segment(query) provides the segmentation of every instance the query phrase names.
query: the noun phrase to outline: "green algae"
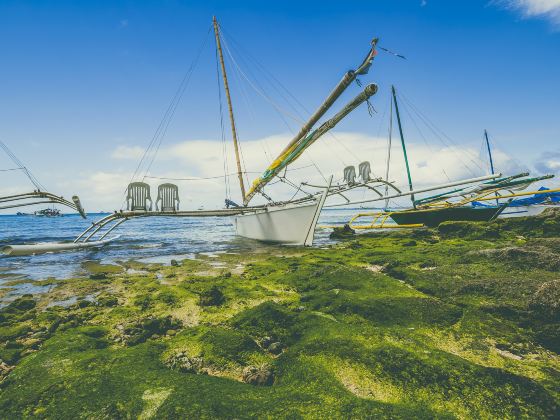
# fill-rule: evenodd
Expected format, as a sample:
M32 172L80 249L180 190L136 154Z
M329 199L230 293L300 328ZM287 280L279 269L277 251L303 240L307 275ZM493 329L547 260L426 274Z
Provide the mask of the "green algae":
M0 411L14 418L30 417L49 418L131 418L254 417L359 418L363 417L420 418L552 418L560 415L560 381L559 330L555 303L543 299L556 292L557 272L553 264L559 256L560 242L549 233L557 230L555 215L525 222L512 222L443 224L439 229L359 235L328 249L268 248L266 253L229 254L186 260L172 266L122 262L123 269L104 271L106 279L78 278L58 283L47 295L21 298L0 310L0 359L15 368L0 374ZM256 386L244 382L244 369L268 365L275 375L271 386ZM169 366L179 356L197 362L198 369L176 369ZM68 307L48 306L50 301L73 295L80 299ZM536 248L541 258L534 263Z

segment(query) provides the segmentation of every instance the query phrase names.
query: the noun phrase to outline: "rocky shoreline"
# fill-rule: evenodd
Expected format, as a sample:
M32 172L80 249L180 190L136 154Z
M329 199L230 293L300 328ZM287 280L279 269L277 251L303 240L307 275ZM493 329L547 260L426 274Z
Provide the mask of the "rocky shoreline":
M266 252L207 255L163 265L127 261L114 265L83 262L89 275L62 281L51 279L36 283L50 287L47 293L22 296L0 310L0 411L11 417L67 418L284 417L517 417L550 418L560 416L560 214L551 212L537 218L500 220L490 224L446 223L435 229L348 235L338 244L324 249L267 248Z

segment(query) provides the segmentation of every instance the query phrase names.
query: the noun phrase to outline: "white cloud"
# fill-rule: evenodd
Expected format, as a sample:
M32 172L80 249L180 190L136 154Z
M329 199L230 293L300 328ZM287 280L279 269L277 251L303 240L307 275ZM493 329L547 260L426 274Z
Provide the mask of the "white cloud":
M542 154L538 160L536 161L535 166L537 170L543 173L560 173L560 151L550 151Z
M152 186L152 195L156 195L157 185L166 182L175 182L179 187L183 208L222 207L225 196L223 145L220 141L198 139L186 141L160 148L146 181ZM325 176L334 175L336 183L341 181L343 169L347 164L357 166L363 160L370 161L374 176L384 176L388 140L358 133L338 132L334 137L327 135L310 148L291 168L287 176L295 182L306 181L313 183L324 183L323 178L311 163L315 162ZM479 160L477 149L463 146L443 147L428 146L424 144L411 142L408 147L414 184L418 187L487 174L486 163ZM74 181L75 187L82 190L84 203L91 203L90 208L113 209L122 203L124 189L130 178L130 173L112 172L98 172L87 175L82 181ZM253 181L290 140L291 135L281 134L257 140L241 142L242 152L249 181ZM407 185L405 165L399 143L395 142L393 146L390 179L401 186ZM230 190L233 199L239 201L239 189L232 146L227 142L226 151ZM495 165L504 172L512 173L524 170L516 165L507 154L495 149L494 154ZM120 146L112 152L111 156L118 159L139 159L143 152L139 146ZM288 199L295 191L282 182L267 188L267 193L276 199Z
M525 18L543 18L548 20L556 26L560 26L560 0L496 0L493 2L510 9L517 10Z
M143 148L139 146L124 146L120 145L111 154L111 158L116 159L128 160L129 159L135 160L139 160L142 156L144 152Z
M166 182L176 183L179 187L182 208L187 209L223 207L225 195L223 145L220 141L199 139L162 146L145 181L151 185L154 201L157 194L157 185ZM298 184L302 181L324 184L324 180L311 163L315 162L325 176L334 175L335 182L341 182L343 169L347 165L358 166L361 161L370 160L373 176L384 177L385 173L387 152L387 139L359 133L337 132L334 137L327 134L315 144L296 162L290 168L288 178ZM124 191L144 150L139 145L119 146L109 154L120 163L118 167L97 171L85 171L49 184L51 192L68 195L78 194L86 211L113 210L120 209L124 202ZM482 162L478 157L478 147L461 146L445 147L409 141L408 150L414 186L419 187L486 174L488 170L485 157ZM261 139L241 142L243 156L250 183L260 174L292 137L288 134L280 134ZM407 182L405 165L399 141L395 139L393 143L390 173L390 179L406 189ZM227 141L226 149L229 177L228 184L233 201L241 201L232 146ZM499 150L493 152L495 164L499 171L509 174L524 171L509 156ZM295 191L286 184L277 183L267 188L267 193L275 199L289 199ZM375 193L361 191L354 194L349 198L364 199Z

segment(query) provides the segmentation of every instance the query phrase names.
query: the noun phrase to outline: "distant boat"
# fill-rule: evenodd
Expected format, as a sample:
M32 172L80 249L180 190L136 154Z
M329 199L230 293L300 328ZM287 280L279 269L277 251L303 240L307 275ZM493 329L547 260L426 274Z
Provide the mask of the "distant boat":
M51 208L45 208L47 209L39 210L34 212L34 215L38 217L59 217L63 216L59 209Z
M0 141L0 148L14 163L17 167L6 169L0 169L4 171L22 171L35 188L32 192L13 194L15 195L0 196L0 210L12 209L41 204L57 204L66 206L75 210L85 219L86 214L77 195L72 196L72 202L63 197L47 192L39 181L14 153L10 150L6 144ZM20 212L16 215L31 215L52 217L61 215L59 209L53 213L50 208L29 214Z

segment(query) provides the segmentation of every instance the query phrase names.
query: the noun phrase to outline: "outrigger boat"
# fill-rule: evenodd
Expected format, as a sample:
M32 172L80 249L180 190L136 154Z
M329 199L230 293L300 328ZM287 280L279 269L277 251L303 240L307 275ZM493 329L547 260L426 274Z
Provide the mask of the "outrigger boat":
M560 200L560 192L557 190L541 187L537 191L525 192L521 195L517 194L510 194L511 200L508 206L500 215L501 218L534 216L538 215L548 209L559 206ZM484 130L484 141L486 146L491 173L494 172L494 164L490 142L487 130ZM483 202L477 201L473 201L471 206L482 208L492 206ZM500 204L500 199L503 198L500 193L496 192L495 197L496 206ZM524 198L519 198L521 196Z
M166 217L234 217L236 231L239 236L266 242L308 246L312 245L319 215L327 199L336 196L346 200L341 204L333 204L345 206L354 204L345 194L360 188L373 192L380 197L365 202L406 196L446 188L470 185L500 178L502 174L495 174L438 185L421 190L404 192L386 179L371 177L370 162L362 162L359 166L359 180L357 180L354 167L345 168L344 182L333 182L332 175L323 186L304 182L297 185L286 179L286 168L293 163L314 143L343 119L377 92L377 85L369 84L336 114L315 128L317 124L343 93L359 76L367 74L377 53L376 47L378 40L374 38L365 59L356 68L345 73L342 79L277 157L246 191L232 103L221 45L222 37L218 23L214 17L213 26L217 51L228 109L237 169L242 205L235 204L230 198L226 198L226 208L211 210L180 210L179 190L176 184L165 183L158 186L154 211L152 205L150 185L143 180L130 183L126 190L126 210L117 211L93 223L71 243L56 243L49 245L16 245L5 247L3 252L18 255L40 252L52 252L104 245L113 239L107 236L128 220L139 218ZM285 182L305 196L284 201L274 201L263 189L275 178ZM251 204L256 195L262 196L269 203L259 205ZM393 191L392 197L379 191L383 188ZM314 193L304 192L303 188L314 188Z
M512 202L513 198L524 194L515 194L511 191L523 189L535 182L552 178L554 175L527 178L528 173L524 173L502 178L492 175L492 179L474 187L468 187L459 183L459 188L416 200L417 195L424 191L414 191L397 98L396 89L392 85L391 92L391 107L389 136L391 137L393 112L394 109L398 126L406 170L409 190L408 194L412 203L412 208L403 210L388 210L373 212L362 212L351 218L348 224L355 229L373 229L399 227L414 228L423 226L434 227L445 221L491 221L500 216ZM385 200L386 208L389 199L403 196L399 195L332 205L328 207L345 206L351 204L362 204ZM501 203L495 198L500 196L500 191L506 191L508 195L501 195L501 198L509 198L509 200ZM496 200L496 204L481 204L482 201ZM388 178L388 169L390 154L390 149L388 153L386 180ZM365 218L372 220L368 225L360 221ZM491 160L491 173L494 174L494 168ZM549 194L560 190L549 190ZM528 193L539 195L539 191ZM390 221L394 222L398 226L392 225ZM454 199L459 201L450 201Z
M314 127L348 87L358 76L367 74L376 54L377 39L373 40L365 58L355 70L348 71L317 110L302 127L280 154L246 192L244 182L232 103L222 50L220 29L217 21L214 17L213 25L217 49L228 107L239 182L243 205L239 206L226 198L226 209L181 211L179 207L178 189L176 185L167 183L159 186L155 212L153 211L149 184L142 182L132 182L127 189L127 210L118 211L94 223L74 240L73 244L52 244L51 248L42 244L34 250L32 245L4 247L4 252L14 255L21 253L48 252L64 249L82 248L86 244L107 244L107 235L128 220L135 218L158 217L235 217L236 233L241 236L266 242L310 246L313 242L315 227L326 198L333 194L340 194L358 186L332 186L332 176L326 185L317 187L318 192L307 195L303 198L283 202L273 201L264 193L263 188L284 169L299 158L303 152L323 135L334 127L351 112L377 92L377 85L369 84L353 99L344 106L339 112L316 128ZM269 200L268 204L251 206L250 202L258 193ZM378 180L369 179L359 185L379 184Z
M5 169L5 171L19 171L23 172L36 189L30 192L8 195L4 196L0 196L0 210L12 209L45 204L59 204L70 208L76 211L84 218L86 218L86 214L77 195L72 196L72 202L61 196L45 191L45 189L35 176L31 172L16 156L8 147L4 142L0 141L0 147L16 165L16 168ZM33 213L39 215L49 216L54 215L51 208Z

